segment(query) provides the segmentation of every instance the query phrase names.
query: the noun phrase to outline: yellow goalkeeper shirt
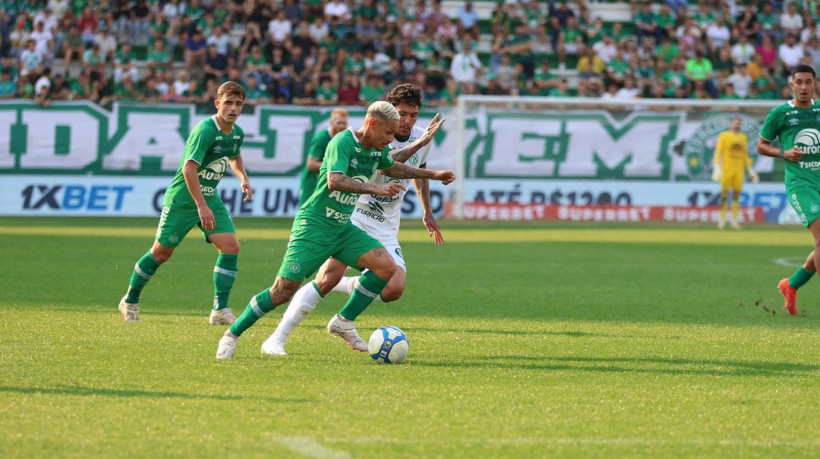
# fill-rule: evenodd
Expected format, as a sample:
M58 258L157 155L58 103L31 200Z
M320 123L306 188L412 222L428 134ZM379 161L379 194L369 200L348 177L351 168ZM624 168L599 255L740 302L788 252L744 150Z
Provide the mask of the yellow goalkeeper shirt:
M751 160L748 154L748 140L747 135L742 132L733 132L729 130L723 132L719 135L715 151L714 161L715 165L721 164L721 169L724 175L734 172L741 172L751 167Z

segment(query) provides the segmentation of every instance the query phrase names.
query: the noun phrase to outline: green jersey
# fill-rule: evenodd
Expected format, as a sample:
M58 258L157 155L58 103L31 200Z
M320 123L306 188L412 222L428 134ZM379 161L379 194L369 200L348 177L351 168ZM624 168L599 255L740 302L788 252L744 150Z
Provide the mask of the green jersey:
M364 183L369 182L378 170L390 169L395 164L390 153L389 146L381 150L374 148L364 148L355 135L352 129L348 129L334 136L330 141L325 152L325 157L319 173L319 181L313 193L307 201L302 204L296 215L296 219L306 218L318 225L327 228L341 227L350 223L350 218L360 194L334 190L330 190L327 183L328 175L332 172L341 172L357 181Z
M168 206L172 203L187 205L196 205L186 185L182 171L188 160L193 160L199 164L197 171L201 191L206 201L219 200L220 198L216 192L217 185L229 167L229 159L236 157L240 154L240 147L244 139L244 131L235 123L230 134L225 134L219 129L216 115L198 122L188 137L183 156L176 174L166 192L163 202L163 206Z
M324 129L313 136L308 152L308 157L313 157L320 161L324 161L325 151L332 137L329 129ZM315 189L318 181L319 171L311 171L305 166L302 173L300 187L300 204L303 204L311 195Z
M770 142L779 139L781 150L787 150L795 146L800 146L804 154L798 162L785 161L785 181L787 189L794 185L808 185L815 189L820 189L820 133L818 129L820 121L820 102L813 100L810 108L797 108L791 101L773 108L767 115L759 134L762 138Z

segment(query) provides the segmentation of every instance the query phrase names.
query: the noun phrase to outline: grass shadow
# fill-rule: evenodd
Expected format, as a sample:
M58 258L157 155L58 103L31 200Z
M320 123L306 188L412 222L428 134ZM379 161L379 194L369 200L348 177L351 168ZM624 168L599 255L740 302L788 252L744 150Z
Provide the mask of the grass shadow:
M259 397L243 395L217 394L195 394L167 391L153 391L137 389L116 389L60 386L56 387L26 387L0 386L0 392L27 394L40 394L74 396L97 396L130 397L165 398L200 399L233 401L240 400L256 400L279 403L309 403L315 401L311 399L299 398L290 399L284 398Z
M494 368L528 370L566 370L590 372L619 373L638 373L680 375L728 376L806 377L820 372L820 365L785 362L751 362L747 361L650 358L606 358L584 357L547 357L512 355L488 356L451 362L414 361L413 365L436 367L474 368L479 369Z

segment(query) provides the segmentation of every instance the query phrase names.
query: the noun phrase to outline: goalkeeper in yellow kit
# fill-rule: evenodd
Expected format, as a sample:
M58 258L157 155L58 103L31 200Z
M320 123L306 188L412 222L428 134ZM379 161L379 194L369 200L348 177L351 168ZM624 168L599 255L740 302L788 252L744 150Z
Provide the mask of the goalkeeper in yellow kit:
M747 171L752 183L757 183L759 179L758 175L752 168L752 164L748 152L748 140L747 135L740 131L741 120L738 116L731 120L730 129L721 133L718 138L714 154L713 181L720 183L721 187L721 202L720 219L717 227L722 230L725 226L727 205L730 189L732 193L732 203L731 228L740 229L738 218L740 201L739 201L744 179L744 171Z

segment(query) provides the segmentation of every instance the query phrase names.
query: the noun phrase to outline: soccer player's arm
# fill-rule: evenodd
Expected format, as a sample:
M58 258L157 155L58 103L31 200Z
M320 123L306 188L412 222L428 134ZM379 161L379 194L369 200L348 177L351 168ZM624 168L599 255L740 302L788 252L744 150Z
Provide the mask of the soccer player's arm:
M413 184L421 206L423 213L422 221L428 231L428 235L434 238L435 243L439 245L443 244L444 240L437 221L433 214L430 202L429 183L428 179L413 179ZM427 169L427 158L429 153L430 147L428 146L421 155L421 163L419 168L423 169Z
M723 164L724 160L723 155L725 150L724 145L726 137L724 132L719 135L714 152L713 157L713 165L712 180L716 182L720 181L723 175Z
M403 163L399 163L393 162L389 155L383 155L382 159L389 158L392 166L385 164L386 168L382 167L381 162L379 169L381 169L385 175L395 178L408 179L430 179L439 180L446 185L455 180L455 175L452 171L446 170L437 170L423 169L410 166Z
M244 161L242 157L239 149L237 149L237 153L229 159L229 164L234 174L240 181L240 187L242 192L245 196L242 202L249 202L253 193L253 188L250 183L249 178L244 165Z
M407 160L414 154L422 148L428 145L432 140L446 119L446 118L439 119L440 115L438 112L427 126L422 136L415 141L403 147L401 147L391 151L391 156L394 161L403 163Z
M753 165L748 150L748 139L744 134L742 137L743 143L742 141L743 148L744 164L748 173L749 178L752 183L759 183L759 176L753 168Z
M756 149L759 154L766 156L783 158L789 161L797 161L802 157L803 153L800 147L793 147L786 150L782 150L778 147L773 145L773 141L778 137L781 130L780 124L774 114L774 108L767 116L761 128Z
M378 185L369 181L367 182L362 182L349 176L345 173L350 165L352 145L339 145L343 142L337 141L335 136L328 145L325 155L328 188L335 191L340 191L361 194L370 194L380 196L393 196L397 194L404 188L400 183L394 182ZM381 159L388 158L391 164L393 163L389 156L389 149L386 148Z
M306 167L309 172L317 172L320 170L325 154L325 150L328 144L322 141L323 133L322 131L314 135L311 142L308 153Z
M185 156L186 160L182 168L182 173L188 190L197 207L201 226L207 231L213 229L215 225L214 216L212 211L208 206L200 187L198 172L198 168L201 164L204 158L205 153L211 145L212 141L203 136L200 129L195 128L188 138L185 149Z

